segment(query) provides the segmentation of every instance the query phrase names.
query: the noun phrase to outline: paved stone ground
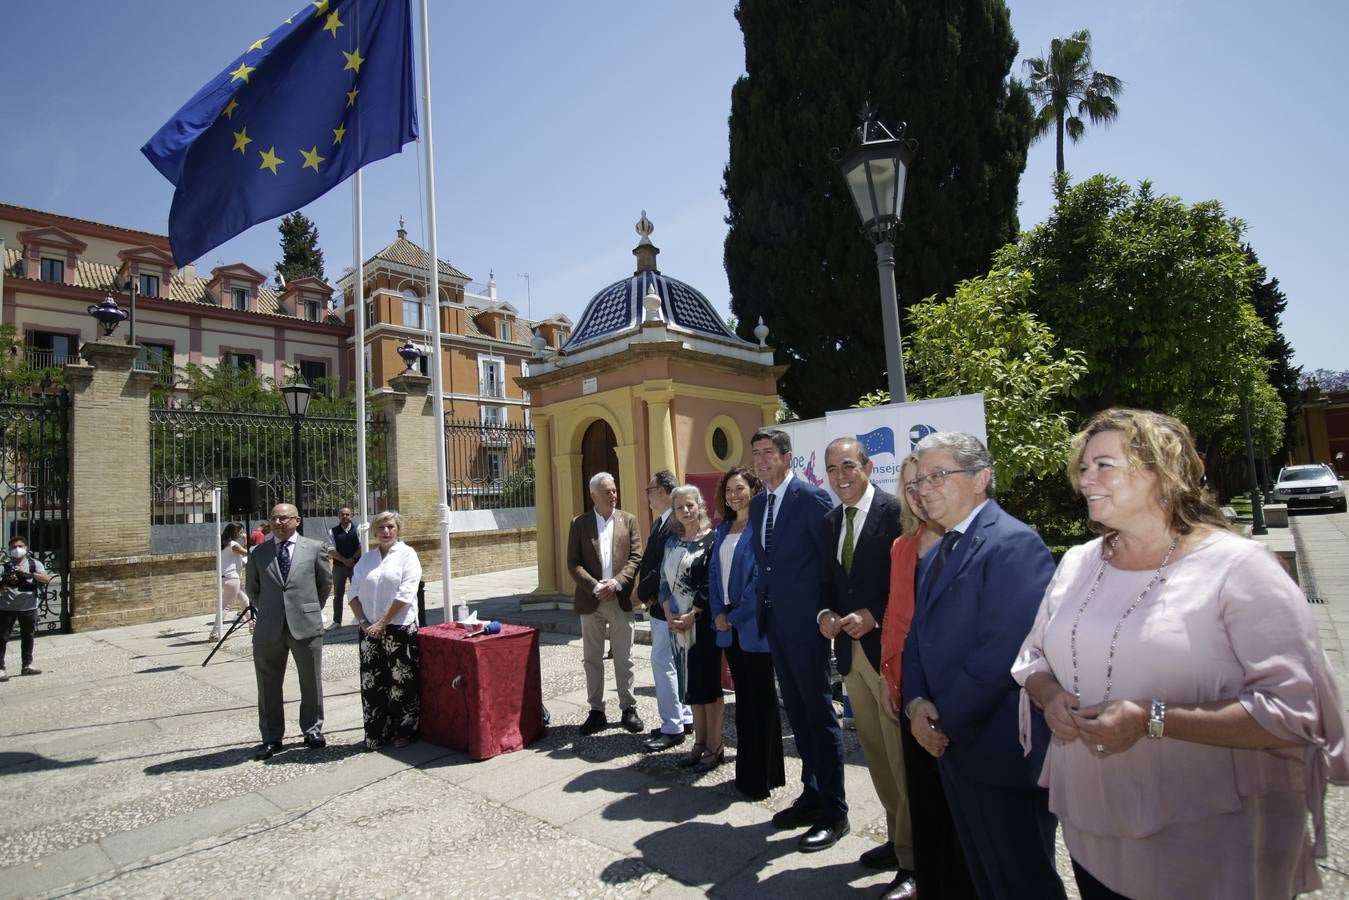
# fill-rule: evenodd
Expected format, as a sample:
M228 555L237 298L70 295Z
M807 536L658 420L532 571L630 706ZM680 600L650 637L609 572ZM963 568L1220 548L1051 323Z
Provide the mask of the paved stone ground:
M618 730L581 738L576 729L587 711L579 648L569 613L520 607L535 584L532 569L455 580L456 599L488 615L541 627L544 694L554 720L549 735L526 750L479 763L425 742L387 753L363 753L353 630L329 632L324 674L329 748L309 752L292 737L287 751L265 764L250 760L256 737L255 687L247 638L232 638L206 669L208 616L41 639L37 648L43 676L12 679L0 691L0 897L335 897L434 896L475 897L874 896L889 879L856 866L856 857L885 836L883 816L850 732L846 775L854 832L831 851L807 856L794 852L794 832L775 833L766 820L795 796L800 766L788 741L788 785L760 804L741 799L733 788L731 764L696 778L675 766L675 754L643 755L637 737ZM1344 641L1349 641L1349 515L1295 517L1302 571L1327 646L1344 679ZM1329 809L1331 844L1322 896L1349 896L1349 809L1344 790L1332 787ZM637 646L639 711L652 724L656 713L646 646ZM429 620L441 620L439 584L428 585ZM286 696L299 696L292 677Z

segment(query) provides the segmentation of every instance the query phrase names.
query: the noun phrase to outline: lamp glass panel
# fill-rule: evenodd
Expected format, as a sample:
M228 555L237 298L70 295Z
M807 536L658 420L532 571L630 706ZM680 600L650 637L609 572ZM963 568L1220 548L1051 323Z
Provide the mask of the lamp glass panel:
M851 194L860 217L864 223L871 221L877 216L872 199L866 173L866 166L861 159L854 157L852 167L847 169L844 174Z
M898 182L895 159L888 157L883 158L873 158L868 161L867 165L870 170L877 203L876 218L896 216L896 187Z

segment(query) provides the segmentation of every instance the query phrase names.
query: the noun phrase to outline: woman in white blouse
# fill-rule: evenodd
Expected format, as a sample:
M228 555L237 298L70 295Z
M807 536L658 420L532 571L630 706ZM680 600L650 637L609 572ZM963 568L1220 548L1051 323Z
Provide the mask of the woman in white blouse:
M362 553L352 574L349 604L361 633L359 648L366 749L374 751L387 743L395 747L405 746L417 737L420 713L419 657L416 595L422 571L416 552L399 540L403 521L398 512L383 511L374 518L371 528L377 539L377 552Z

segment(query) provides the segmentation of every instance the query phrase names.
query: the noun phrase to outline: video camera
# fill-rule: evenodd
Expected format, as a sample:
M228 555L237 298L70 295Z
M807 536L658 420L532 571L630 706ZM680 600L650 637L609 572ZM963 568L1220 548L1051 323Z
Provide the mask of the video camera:
M3 563L3 569L0 573L0 582L6 587L22 591L32 591L37 589L37 584L31 571L20 568L17 562L11 559L6 559Z

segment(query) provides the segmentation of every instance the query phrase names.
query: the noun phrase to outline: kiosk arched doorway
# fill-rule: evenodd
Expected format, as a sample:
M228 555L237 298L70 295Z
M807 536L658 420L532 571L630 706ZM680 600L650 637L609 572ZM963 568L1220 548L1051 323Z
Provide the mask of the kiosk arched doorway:
M589 513L594 506L589 490L590 479L599 472L607 472L614 476L615 486L619 491L619 508L623 507L618 461L616 453L617 440L614 431L604 419L597 419L588 426L582 438L582 476L581 493L584 499L584 510Z

